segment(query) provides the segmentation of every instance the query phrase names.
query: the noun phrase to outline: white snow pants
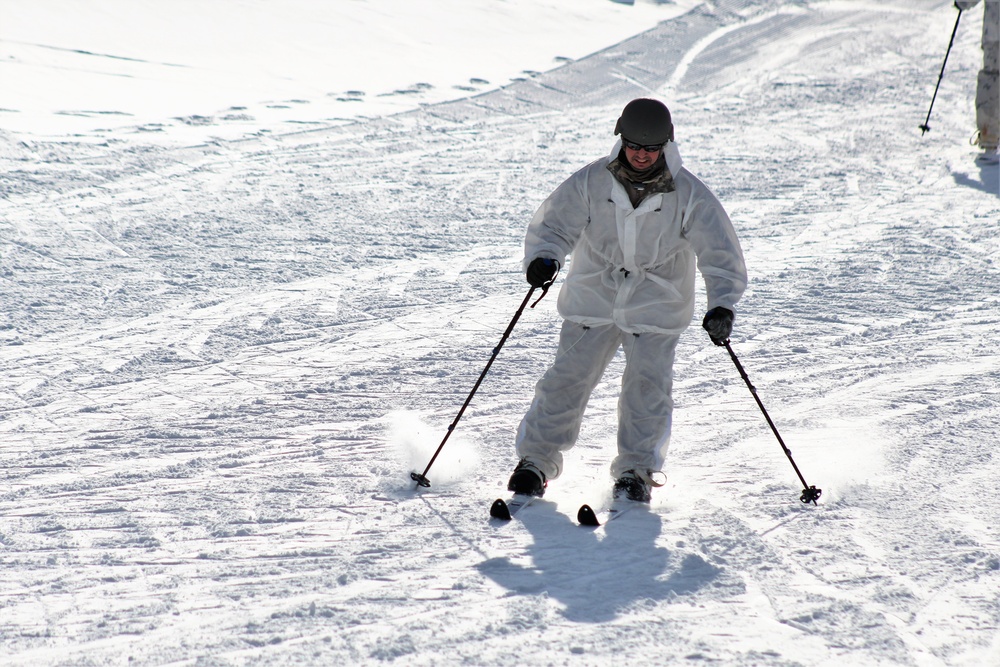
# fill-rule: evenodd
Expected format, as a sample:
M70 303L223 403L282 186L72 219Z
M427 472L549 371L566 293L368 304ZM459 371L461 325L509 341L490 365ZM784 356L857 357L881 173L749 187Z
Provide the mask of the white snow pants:
M624 349L626 362L618 404L618 454L611 466L611 475L616 478L625 470L661 471L670 439L673 402L671 396L674 357L679 336L672 334L644 333L637 335L624 332L614 325L588 327L564 320L555 360L536 385L534 399L519 427L515 444L518 456L531 459L551 480L562 474L563 453L575 444L590 395L620 346Z
M1000 0L985 0L984 5L984 19L981 44L984 54L984 62L977 79L976 110L979 137L978 144L985 149L996 149L1000 140Z

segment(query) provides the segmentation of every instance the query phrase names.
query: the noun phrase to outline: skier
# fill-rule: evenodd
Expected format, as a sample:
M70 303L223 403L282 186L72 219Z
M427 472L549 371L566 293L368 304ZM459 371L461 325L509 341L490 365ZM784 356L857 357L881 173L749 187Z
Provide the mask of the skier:
M747 275L741 248L728 215L712 192L682 165L669 109L660 101L640 97L626 104L613 133L621 136L609 156L594 161L569 177L540 205L526 232L524 265L528 283L538 288L551 282L570 253L573 257L558 299L558 310L564 320L554 361L536 385L533 402L519 426L515 445L519 461L507 485L512 492L542 497L548 482L563 472L563 453L575 444L588 398L619 347L624 349L626 363L618 405L617 455L611 466L615 497L650 502L651 487L665 484L662 469L670 437L672 413L672 368L677 342L694 315L695 264L706 282L708 311L702 323L714 343L721 346L731 335L735 304L746 289Z
M978 75L976 98L976 111L977 133L975 141L983 151L976 159L982 163L993 164L998 163L998 140L1000 140L1000 0L985 0L982 34L983 66ZM979 4L980 0L955 0L955 7L963 11L970 9Z

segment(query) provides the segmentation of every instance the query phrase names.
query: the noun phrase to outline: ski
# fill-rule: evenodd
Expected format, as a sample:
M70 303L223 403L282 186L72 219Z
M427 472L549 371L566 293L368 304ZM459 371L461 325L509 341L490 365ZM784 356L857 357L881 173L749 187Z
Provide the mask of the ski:
M588 504L582 505L577 514L578 523L582 526L593 527L598 527L618 518L637 506L637 503L631 502L614 503L606 508L596 511Z
M535 496L515 494L506 500L499 498L494 501L490 509L490 513L491 517L505 521L510 521L523 509L534 502L538 498Z

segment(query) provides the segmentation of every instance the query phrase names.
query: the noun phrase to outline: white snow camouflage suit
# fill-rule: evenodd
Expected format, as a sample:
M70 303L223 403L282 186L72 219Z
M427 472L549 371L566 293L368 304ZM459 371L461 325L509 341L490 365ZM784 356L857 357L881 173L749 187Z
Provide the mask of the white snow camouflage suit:
M613 478L630 469L647 476L661 471L669 442L673 402L671 398L673 355L680 335L690 324L694 311L696 265L705 280L708 309L720 306L732 310L746 288L747 276L741 248L732 224L720 202L702 182L684 168L675 143L669 141L663 152L673 183L671 191L649 195L634 209L625 188L607 167L618 157L621 145L618 141L610 155L593 162L569 177L540 205L526 233L524 267L539 256L564 262L572 254L569 269L558 298L558 310L564 321L554 362L536 385L534 399L519 428L516 440L517 456L530 459L552 480L562 473L563 453L575 444L588 398L619 347L624 347L626 362L618 408L618 455L610 466Z
M983 52L983 65L977 76L977 90L975 100L978 135L977 143L984 149L997 149L1000 138L1000 0L985 0L981 45ZM979 0L958 0L955 5L964 11L979 5Z

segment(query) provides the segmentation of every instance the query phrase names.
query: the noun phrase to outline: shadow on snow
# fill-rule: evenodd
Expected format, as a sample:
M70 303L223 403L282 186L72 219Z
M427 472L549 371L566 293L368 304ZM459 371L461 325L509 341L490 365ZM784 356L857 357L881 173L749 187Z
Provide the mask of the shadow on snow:
M693 593L714 581L722 571L695 554L674 552L656 544L662 529L662 517L645 507L633 509L629 515L598 530L579 526L569 516L557 511L554 504L538 501L518 519L535 538L525 553L531 559L532 567L515 563L508 557L493 558L480 563L476 569L515 595L546 594L564 605L563 616L577 622L600 623L614 619L621 611L638 601L646 600L659 601Z
M979 164L980 178L978 181L966 174L952 171L953 180L958 186L975 188L994 195L1000 198L1000 165L994 164Z

